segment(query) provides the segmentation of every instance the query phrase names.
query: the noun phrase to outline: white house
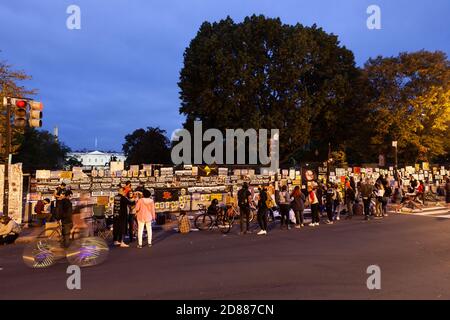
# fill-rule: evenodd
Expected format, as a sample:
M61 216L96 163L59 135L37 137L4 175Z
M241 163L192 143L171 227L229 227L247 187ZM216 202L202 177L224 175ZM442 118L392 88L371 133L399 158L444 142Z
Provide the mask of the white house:
M89 152L83 153L79 152L69 153L68 158L74 157L81 162L83 167L104 167L108 165L112 157L116 157L116 161L120 161L124 162L126 158L122 153L106 153L98 151Z

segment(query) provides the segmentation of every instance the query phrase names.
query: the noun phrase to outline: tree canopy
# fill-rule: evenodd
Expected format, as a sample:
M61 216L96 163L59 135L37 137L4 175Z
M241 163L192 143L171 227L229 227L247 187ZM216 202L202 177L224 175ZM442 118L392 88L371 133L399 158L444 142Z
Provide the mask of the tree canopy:
M304 160L325 160L328 155L328 146L330 142L333 150L345 153L348 163L377 162L379 154L393 155L392 140L398 140L400 160L411 163L418 160L447 159L450 151L449 116L449 61L444 53L422 51L411 53L402 53L395 57L380 57L369 59L363 68L356 68L352 52L340 44L337 36L327 33L316 26L306 27L300 24L292 25L283 24L280 20L254 15L237 24L229 17L218 22L204 22L184 53L184 65L180 73L180 113L186 115L185 128L191 131L195 120L202 120L204 129L215 128L223 131L228 128L280 129L280 145L281 161L287 163Z
M280 129L280 150L282 160L287 160L309 145L341 141L348 132L341 130L338 115L350 113L354 105L352 101L359 77L352 52L341 46L336 36L325 32L316 26L308 27L298 24L293 26L284 24L278 19L273 19L262 16L247 17L242 23L236 23L229 17L216 23L203 22L197 35L191 42L184 55L184 66L180 74L180 83L181 113L186 115L185 127L189 130L196 119L202 120L204 128L217 128L221 130L228 128Z
M149 126L146 130L141 128L134 131L133 133L126 135L124 144L123 145L123 149L124 153L127 158L126 162L128 165L139 164L170 164L170 153L169 140L166 136L166 132L157 127L155 128Z
M381 153L391 146L393 140L398 141L399 149L399 154L404 161L427 161L450 152L450 64L444 52L434 52L420 51L412 53L402 53L395 57L369 59L364 68L366 73L370 90L369 102L370 116L368 120L372 133L371 142Z
M50 132L27 127L24 131L24 134L18 138L20 146L17 153L13 157L14 162L19 162L23 163L23 170L30 173L40 169L54 170L58 169L62 169L68 152L70 152L69 148L63 144L58 142Z

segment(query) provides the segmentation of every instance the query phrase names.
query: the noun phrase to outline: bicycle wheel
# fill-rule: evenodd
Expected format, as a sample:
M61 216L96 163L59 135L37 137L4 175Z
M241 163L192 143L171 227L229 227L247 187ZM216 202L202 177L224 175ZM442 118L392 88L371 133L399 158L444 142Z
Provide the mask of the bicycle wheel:
M109 248L105 240L101 238L97 237L86 237L73 241L72 243L67 251L66 257L70 264L74 264L81 267L85 267L97 265L105 261L107 257L109 252Z
M28 267L35 268L46 268L51 266L56 263L57 259L56 249L60 247L60 245L58 241L46 239L40 239L30 243L25 247L22 257L24 262Z
M207 214L200 214L195 218L194 223L195 227L201 231L206 230L210 228L213 222L213 220L211 216Z
M226 215L222 215L217 217L217 224L219 228L220 231L225 234L229 232L230 232L232 226L232 222L230 221Z

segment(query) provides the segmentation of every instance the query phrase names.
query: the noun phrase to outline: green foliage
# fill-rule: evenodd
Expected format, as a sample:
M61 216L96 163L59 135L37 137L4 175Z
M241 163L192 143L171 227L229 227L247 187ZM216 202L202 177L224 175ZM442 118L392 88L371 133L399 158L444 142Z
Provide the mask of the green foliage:
M373 132L371 143L381 152L388 152L393 140L398 140L400 159L407 162L428 161L434 158L448 154L450 147L449 143L450 121L450 64L444 52L434 52L420 51L412 53L402 53L396 57L370 59L366 64L365 68L371 92L369 104L371 112L368 122Z
M66 146L56 141L54 136L46 130L37 130L33 128L26 128L23 135L19 137L18 142L20 146L16 155L13 156L13 161L18 163L19 162L23 163L24 172L33 172L39 169L55 170L63 168L65 158L70 149Z
M148 127L147 130L142 129L138 129L125 137L125 142L123 145L123 150L127 158L126 162L128 165L133 164L170 164L170 155L169 140L166 136L166 132L158 128Z
M204 128L217 128L223 131L227 128L253 128L280 129L280 149L282 161L288 161L308 144L326 145L331 141L335 146L351 134L351 130L342 130L339 116L351 114L356 105L353 101L354 91L358 89L359 72L355 65L353 53L341 46L336 36L327 33L315 26L305 27L300 24L294 26L284 24L278 19L272 19L261 16L246 17L242 23L235 23L230 17L217 23L203 22L197 35L191 42L184 55L184 66L180 74L180 97L182 102L180 112L187 116L184 126L188 129L192 128L193 121L202 119Z

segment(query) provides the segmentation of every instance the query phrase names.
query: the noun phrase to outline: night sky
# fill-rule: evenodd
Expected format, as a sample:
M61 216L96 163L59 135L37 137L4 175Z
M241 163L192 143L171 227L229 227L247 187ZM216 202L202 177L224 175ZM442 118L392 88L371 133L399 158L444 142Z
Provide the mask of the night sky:
M2 1L0 3L0 58L34 77L26 85L39 91L35 99L44 102L44 129L52 131L54 126L58 126L61 140L73 149L94 149L94 140L98 137L98 148L102 150L120 150L125 135L140 127L159 126L170 134L182 124L183 116L179 115L179 90L177 83L185 49L203 21L218 21L228 15L237 22L241 22L246 15L263 14L269 17L280 17L284 23L294 24L298 22L308 26L315 23L326 31L338 35L341 43L354 52L357 64L362 66L368 58L380 55L391 56L403 51L441 50L450 55L450 0L382 0L309 0L228 0L224 1L202 0L119 0L26 0ZM367 7L373 3L381 7L382 30L370 30L366 27ZM67 7L73 3L81 8L81 30L66 29Z

